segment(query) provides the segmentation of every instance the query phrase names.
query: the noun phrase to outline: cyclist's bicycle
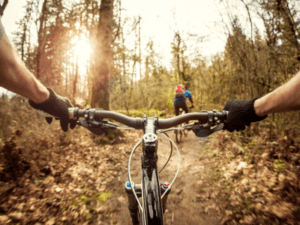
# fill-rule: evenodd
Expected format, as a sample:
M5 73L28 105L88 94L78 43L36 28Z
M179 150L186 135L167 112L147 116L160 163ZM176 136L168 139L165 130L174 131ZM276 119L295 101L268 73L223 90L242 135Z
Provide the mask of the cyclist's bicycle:
M82 126L97 135L102 134L108 129L140 129L144 131L144 135L137 143L134 147L130 155L128 165L128 182L125 183L125 188L128 198L128 207L133 225L146 225L153 224L160 225L164 224L163 218L163 214L166 208L167 199L180 168L180 154L177 146L169 137L166 132L178 129L192 129L198 137L205 137L215 132L223 129L227 116L227 111L218 112L214 110L212 111L203 111L195 113L188 113L168 119L160 119L156 116L154 117L132 118L119 113L97 109L88 109L69 108L69 119L77 120L77 124ZM171 183L165 181L160 184L158 174L163 170L171 158L173 144L178 152L178 166L176 174ZM142 145L143 152L141 157L142 163L141 174L142 176L140 185L132 182L130 170L132 156L139 145ZM163 167L158 172L157 165L158 138L157 134L167 138L171 144L171 150L169 158ZM197 121L183 126L185 127L175 127L178 125L192 120ZM119 125L109 121L104 120L104 118L111 119L123 124L127 126ZM141 203L139 199L141 197Z
M185 128L185 124L187 123L183 123L179 125L181 128L182 129L175 130L175 139L177 143L179 143L183 140L182 139L184 135L186 137L188 133L189 129ZM185 113L185 112L181 107L179 110L179 115L184 115ZM194 106L190 106L189 108L192 109L190 108L194 108Z

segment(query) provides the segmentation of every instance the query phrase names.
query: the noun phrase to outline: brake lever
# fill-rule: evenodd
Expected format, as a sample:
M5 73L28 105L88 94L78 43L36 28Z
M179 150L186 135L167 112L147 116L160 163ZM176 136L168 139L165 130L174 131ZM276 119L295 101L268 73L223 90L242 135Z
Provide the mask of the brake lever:
M197 137L206 137L215 132L219 131L223 129L225 125L224 123L221 123L217 125L212 129L211 130L209 126L207 127L203 127L193 128L193 131Z
M79 119L77 122L77 124L84 127L93 133L97 135L101 135L105 133L107 136L108 130L109 129L116 129L117 127L113 123L111 124L106 124L102 122L94 121L90 121L90 123L83 119Z

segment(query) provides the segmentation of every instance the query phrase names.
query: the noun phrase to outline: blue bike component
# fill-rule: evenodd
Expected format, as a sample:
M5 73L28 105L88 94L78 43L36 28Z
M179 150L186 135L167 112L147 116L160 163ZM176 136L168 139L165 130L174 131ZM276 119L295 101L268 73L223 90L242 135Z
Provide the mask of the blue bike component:
M167 207L167 203L168 195L169 195L171 191L171 187L169 182L167 181L163 181L165 182L161 182L161 194L164 194L167 190L167 193L163 196L162 201L163 213L164 213Z
M138 207L138 203L133 193L130 183L127 181L125 184L125 190L127 194L128 199L128 203L127 206L130 212L130 215L132 220L132 224L137 225L139 224L139 216Z
M131 186L129 182L127 180L126 185L126 187L129 188L131 188Z

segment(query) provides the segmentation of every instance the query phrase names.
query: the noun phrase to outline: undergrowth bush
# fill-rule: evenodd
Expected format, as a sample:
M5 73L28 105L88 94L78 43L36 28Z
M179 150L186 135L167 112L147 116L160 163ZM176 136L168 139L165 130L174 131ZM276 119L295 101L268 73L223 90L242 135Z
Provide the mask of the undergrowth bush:
M73 131L65 132L62 131L59 124L59 121L54 120L51 125L47 124L44 117L40 116L37 110L33 109L28 103L28 100L20 96L16 96L9 98L4 95L0 99L0 145L4 146L3 145L5 140L13 135L17 130L22 133L22 137L18 138L18 143L22 146L26 147L27 146L31 148L32 144L36 144L35 147L37 147L44 144L44 147L49 146L47 147L53 146L56 141L58 146L60 144L64 145L72 143L72 140L77 137L81 130L81 129L76 127Z
M224 219L224 224L273 224L271 221L278 221L274 224L298 224L300 212L299 208L300 200L299 196L300 158L300 142L298 117L287 117L293 114L297 116L297 112L284 115L270 116L267 119L258 123L254 123L246 130L242 132L218 132L215 136L214 142L211 147L218 150L213 150L213 155L224 156L219 158L215 157L216 165L220 165L220 171L224 171L223 174L224 178L218 180L221 181L220 186L228 186L228 182L232 184L230 188L229 192L222 190L223 194L228 197L228 203L227 210L232 212ZM269 126L272 121L274 126ZM260 198L260 202L255 201ZM274 123L279 123L278 126Z
M91 133L86 129L79 126L67 132L62 131L58 121L54 120L51 125L47 124L44 118L40 116L37 110L31 108L26 99L16 96L10 99L4 96L0 100L0 125L2 146L0 146L0 224L61 224L58 222L68 220L67 224L87 224L87 221L95 221L98 217L97 210L104 210L104 215L108 215L108 222L111 218L110 211L98 207L112 203L107 200L113 197L114 187L121 182L114 178L123 169L120 162L127 160L128 155L124 143L116 144L112 139L117 135L113 131L107 137L109 145L112 141L115 145L106 146L97 144L91 140ZM130 131L126 131L132 138L136 138L136 134ZM129 139L128 146L131 146L131 142L136 142ZM106 219L106 217L98 220Z
M156 114L158 117L162 117L166 116L166 112L165 111L161 111L156 109L139 109L137 110L129 110L128 112L125 110L117 110L117 112L127 115L131 117L144 117L145 114L148 117L154 117Z

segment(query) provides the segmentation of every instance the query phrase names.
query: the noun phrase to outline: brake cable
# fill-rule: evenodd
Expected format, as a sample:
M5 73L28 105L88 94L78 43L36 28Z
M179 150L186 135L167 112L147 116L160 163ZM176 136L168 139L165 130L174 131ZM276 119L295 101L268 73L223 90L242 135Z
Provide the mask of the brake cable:
M172 157L173 147L172 143L170 140L171 148L169 157L167 161L161 169L160 169L158 173L160 173L165 167L168 163L171 157ZM165 135L168 137L169 137L166 133Z
M170 190L174 182L178 175L180 167L180 163L181 159L179 150L177 146L172 139L165 134L163 133L157 133L159 134L168 139L169 139L172 144L174 144L175 147L178 153L178 168L176 173L172 181L169 186L169 188ZM164 197L167 192L166 190L162 195L161 198L162 199Z
M131 185L132 189L132 190L137 201L142 212L143 212L143 209L139 200L136 193L134 188L134 184L131 180L130 167L132 156L135 151L137 148L142 142L143 138L141 138L136 144L133 149L130 155L128 165L128 176L129 184Z

